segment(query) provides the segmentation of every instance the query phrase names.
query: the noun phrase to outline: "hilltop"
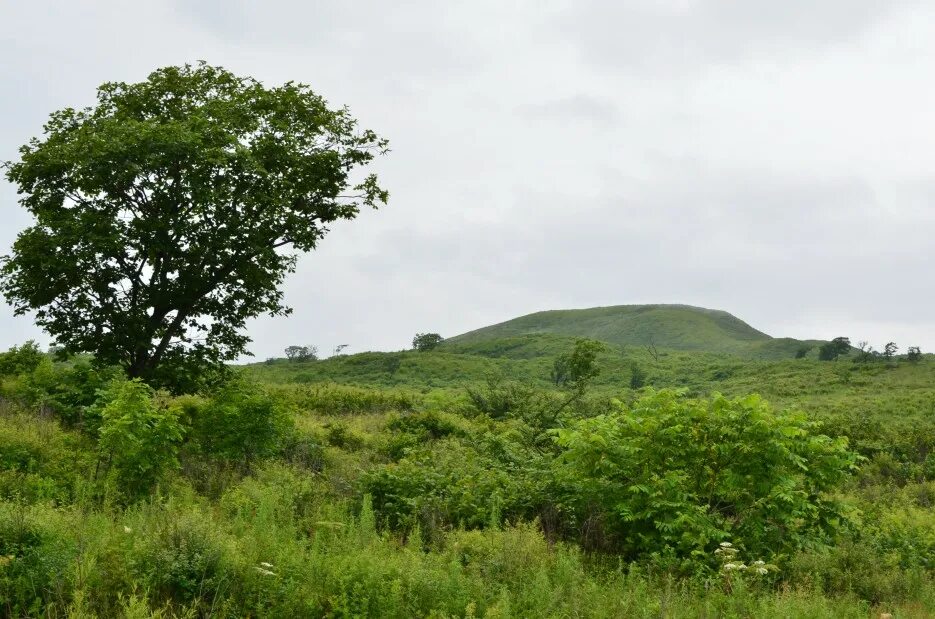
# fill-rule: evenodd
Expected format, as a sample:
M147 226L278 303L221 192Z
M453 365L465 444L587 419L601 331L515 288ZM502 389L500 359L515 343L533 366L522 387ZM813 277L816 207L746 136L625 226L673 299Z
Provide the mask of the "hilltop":
M806 344L817 345L819 341L803 341L790 338L775 338L754 328L728 312L685 305L626 305L580 309L541 311L451 337L444 345L444 349L463 351L496 341L535 335L550 334L569 337L587 337L618 346L654 346L660 349L732 354L747 358L776 359L793 357L798 348Z

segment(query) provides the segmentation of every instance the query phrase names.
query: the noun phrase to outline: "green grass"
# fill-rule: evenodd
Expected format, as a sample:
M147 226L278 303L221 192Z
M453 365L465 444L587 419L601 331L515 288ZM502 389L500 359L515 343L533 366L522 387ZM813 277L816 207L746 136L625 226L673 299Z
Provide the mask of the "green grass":
M861 470L839 489L840 498L855 510L854 522L833 544L775 558L781 570L767 582L727 581L715 571L676 575L647 561L628 564L573 537L558 535L548 512L524 511L547 461L542 443L529 442L530 428L520 417L493 418L479 412L467 389L487 389L488 377L536 393L531 406L546 406L563 395L548 379L554 358L572 348L575 336L542 332L494 339L455 340L432 352L362 353L313 362L278 361L248 365L239 370L260 383L290 415L291 429L270 455L247 467L231 467L183 450L180 465L144 501L122 503L106 484L95 438L55 416L56 400L32 392L56 377L44 368L43 381L13 376L0 380L0 615L65 617L238 616L295 617L876 617L885 612L900 617L935 617L935 413L935 361L857 364L845 357L837 361L745 358L731 353L612 344L598 359L601 373L573 415L588 416L607 411L613 398L631 403L641 392L630 387L631 367L644 369L648 388L681 388L693 395L760 393L777 408L802 409L829 434L847 436L864 459ZM393 528L383 487L415 502L400 506L413 519ZM600 523L582 523L582 536L599 535ZM759 338L749 345L782 346L782 341Z
M726 312L683 305L625 305L585 309L544 311L520 317L450 338L442 347L447 348L537 334L552 334L595 339L619 346L655 346L667 349L737 354L744 357L770 359L792 357L803 342L789 338L775 339L755 329L746 323ZM810 341L812 345L820 342Z

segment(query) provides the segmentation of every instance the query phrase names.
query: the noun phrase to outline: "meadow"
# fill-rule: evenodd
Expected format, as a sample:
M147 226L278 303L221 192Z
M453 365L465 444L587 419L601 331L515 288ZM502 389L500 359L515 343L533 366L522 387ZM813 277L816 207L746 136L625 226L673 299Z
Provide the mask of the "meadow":
M808 359L764 361L710 353L609 346L593 360L600 372L579 392L549 379L555 357L575 348L574 338L546 335L447 345L431 352L366 353L305 362L274 360L238 368L198 395L171 396L79 359L60 363L27 344L0 356L0 607L6 616L94 617L255 616L284 617L721 617L925 617L935 615L935 361L856 364L845 357L832 363Z

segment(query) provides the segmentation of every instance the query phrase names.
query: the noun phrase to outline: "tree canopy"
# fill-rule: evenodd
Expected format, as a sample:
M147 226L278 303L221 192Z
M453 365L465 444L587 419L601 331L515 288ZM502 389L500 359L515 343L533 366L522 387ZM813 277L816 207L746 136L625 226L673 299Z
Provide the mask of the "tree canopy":
M433 350L445 339L438 333L417 333L412 340L413 349L422 352Z
M358 171L387 150L387 141L359 127L346 108L333 109L307 86L291 82L271 88L218 67L200 64L158 69L141 83L106 83L98 89L96 106L53 112L42 135L20 148L21 160L5 164L7 179L19 186L20 204L35 217L34 224L22 232L0 268L0 290L18 314L34 313L36 321L68 352L92 352L100 364L120 364L130 376L169 383L189 368L221 364L244 353L250 340L242 331L247 319L260 314L288 315L280 287L286 275L294 270L297 253L313 250L335 220L354 219L362 206L376 207L389 198L376 177Z

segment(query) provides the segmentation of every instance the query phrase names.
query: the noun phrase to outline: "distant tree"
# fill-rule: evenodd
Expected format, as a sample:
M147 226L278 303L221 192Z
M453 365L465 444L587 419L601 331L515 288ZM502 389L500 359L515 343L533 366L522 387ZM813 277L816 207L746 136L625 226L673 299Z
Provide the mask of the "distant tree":
M649 342L645 347L647 351L652 357L655 362L659 362L659 353L656 346L655 341L654 335L650 335Z
M293 345L285 348L285 353L288 359L296 361L309 361L316 360L318 351L317 347L313 346L299 346Z
M922 354L920 348L914 346L909 348L906 357L907 361L914 363L919 362L922 358Z
M851 346L849 338L845 337L838 337L829 342L825 343L819 347L819 359L826 361L835 360L838 356L849 354Z
M412 345L414 349L420 352L430 351L437 347L444 339L439 333L417 333L412 340Z
M796 350L795 357L797 359L802 359L806 357L808 353L812 350L813 346L811 345L802 345Z
M861 341L857 343L858 353L856 358L854 359L855 363L868 363L875 360L880 355L873 347L869 345L867 341Z
M338 356L342 354L343 350L347 348L350 345L346 344L343 344L336 346L333 351L333 356Z
M889 342L884 346L883 357L888 360L892 359L898 351L898 347L895 342Z
M387 148L387 143L370 130L361 130L346 108L332 108L307 86L292 82L269 88L253 79L202 63L159 69L140 83L107 82L98 89L95 107L55 111L44 126L44 135L20 148L20 160L6 164L6 177L19 188L20 203L36 220L17 237L11 255L0 261L0 291L18 314L28 314L70 353L91 352L99 365L121 365L129 376L175 388L177 376L200 374L208 366L218 367L244 353L250 340L244 331L247 320L260 314L287 315L280 284L294 270L297 254L314 250L335 220L354 219L362 207L386 202L388 195L374 176L359 171Z
M631 364L630 388L635 389L639 389L645 386L647 376L645 371L642 367L635 363Z

